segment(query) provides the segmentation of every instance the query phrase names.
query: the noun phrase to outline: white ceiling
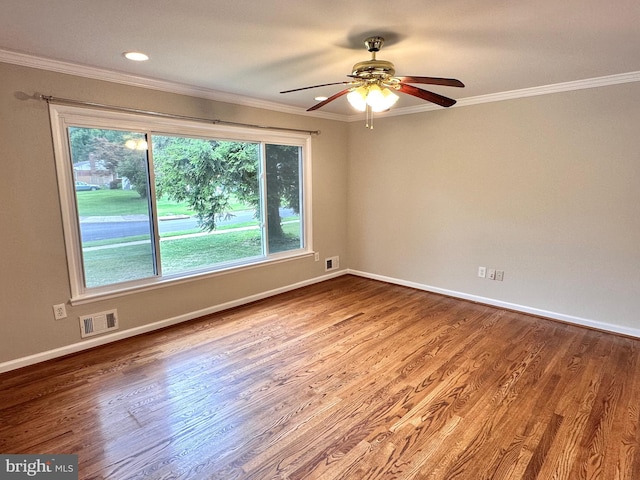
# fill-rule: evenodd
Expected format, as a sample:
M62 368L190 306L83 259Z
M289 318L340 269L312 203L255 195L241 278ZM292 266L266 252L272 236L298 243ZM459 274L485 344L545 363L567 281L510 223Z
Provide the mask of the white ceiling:
M180 0L0 0L0 49L9 51L239 95L305 109L316 103L312 97L323 94L329 96L343 88L339 85L282 95L278 91L323 83L345 81L354 63L371 58L362 42L370 34L380 34L388 40L377 57L395 63L397 75L456 77L464 82L467 88L422 87L458 99L640 71L640 0L538 0L526 2L511 0L405 0L401 2L370 0ZM152 57L149 62L137 63L123 59L122 51L140 50ZM321 110L345 115L351 114L344 96ZM412 107L422 102L404 94L395 108Z

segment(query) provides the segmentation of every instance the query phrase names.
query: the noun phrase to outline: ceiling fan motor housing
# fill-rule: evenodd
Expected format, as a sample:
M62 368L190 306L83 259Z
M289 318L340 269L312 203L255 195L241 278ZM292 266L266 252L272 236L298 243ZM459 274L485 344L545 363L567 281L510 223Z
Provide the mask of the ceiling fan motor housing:
M395 75L395 67L391 62L383 60L376 59L376 54L381 48L384 43L384 38L379 36L374 36L366 39L364 43L368 50L372 55L371 60L356 63L353 67L352 72L352 76L362 80L379 80L384 81Z
M357 63L353 67L352 75L356 77L365 79L378 77L381 78L393 77L395 74L395 66L390 62L382 60L373 59Z

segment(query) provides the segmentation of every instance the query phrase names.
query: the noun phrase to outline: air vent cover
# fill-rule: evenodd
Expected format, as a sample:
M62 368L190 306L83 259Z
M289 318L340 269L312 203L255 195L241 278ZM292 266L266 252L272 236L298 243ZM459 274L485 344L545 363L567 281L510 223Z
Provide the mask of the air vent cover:
M339 269L339 256L333 256L335 257L330 257L325 259L325 271L328 271L335 270Z
M106 311L88 315L82 316L80 318L81 337L83 338L103 333L108 331L118 329L118 322L117 309L112 310Z

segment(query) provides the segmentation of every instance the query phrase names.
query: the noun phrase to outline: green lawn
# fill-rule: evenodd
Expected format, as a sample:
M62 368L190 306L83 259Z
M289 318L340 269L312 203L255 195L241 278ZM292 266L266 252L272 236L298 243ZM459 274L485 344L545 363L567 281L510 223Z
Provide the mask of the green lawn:
M161 243L161 250L163 275L170 275L209 267L220 264L262 255L261 239L260 230L253 230L236 232L219 235L207 235L199 237L191 237L181 238Z
M137 244L118 247L118 256L113 255L113 249L107 249L84 252L84 261L86 281L86 286L90 288L110 284L145 278L153 276L153 260L150 242L145 244Z
M83 217L88 216L112 216L129 215L148 214L148 200L140 197L138 193L132 190L128 191L122 190L112 190L104 189L95 191L76 192L79 216ZM157 203L158 214L160 217L178 215L186 215L191 216L195 214L186 203L180 203L162 197ZM230 205L230 212L234 211L250 209L251 207L236 201Z
M222 227L215 230L227 232L198 236L188 236L194 233L202 233L200 229L169 233L162 236L160 249L163 276L200 270L262 255L261 230L236 230L241 227L256 226L258 221L250 221ZM88 288L150 277L154 275L151 245L148 235L130 237L83 243L83 258ZM80 217L99 216L148 215L148 202L134 191L114 190L97 190L99 191L77 192L78 209ZM282 225L286 236L271 246L271 251L276 252L297 249L300 245L300 229L299 216L285 219L292 222ZM159 217L177 215L195 215L186 204L162 199L157 204ZM235 201L230 212L251 209L247 205Z
M230 231L225 233L173 239L160 242L163 276L208 268L239 260L262 256L260 229L240 231ZM101 249L85 249L83 256L88 288L150 277L154 275L150 241L140 243L140 240L131 244L124 243ZM272 245L272 251L285 251L300 248L299 229L299 222L293 222L282 226L286 237L276 245ZM113 254L117 248L117 255Z

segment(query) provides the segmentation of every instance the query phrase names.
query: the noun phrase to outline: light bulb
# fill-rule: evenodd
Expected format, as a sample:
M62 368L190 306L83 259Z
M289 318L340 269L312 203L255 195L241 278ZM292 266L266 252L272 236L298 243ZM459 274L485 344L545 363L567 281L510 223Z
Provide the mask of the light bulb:
M385 111L395 104L399 97L386 87L382 89L376 83L370 87L368 96L367 97L367 103L375 113Z
M148 149L148 145L146 141L147 140L141 139L130 139L125 142L125 146L130 149L133 150L146 150Z
M384 97L380 88L377 84L373 84L369 87L369 91L366 98L366 102L371 108L375 112L379 112L384 110Z
M136 52L130 51L132 52L124 52L123 55L126 58L130 60L137 61L145 61L149 60L149 56L141 52Z
M384 97L385 109L386 110L390 108L398 101L399 97L399 96L395 94L392 90L388 88L384 88L382 91L383 97Z
M356 110L361 111L365 111L367 104L366 100L367 96L367 88L363 86L360 86L347 94L347 100Z

